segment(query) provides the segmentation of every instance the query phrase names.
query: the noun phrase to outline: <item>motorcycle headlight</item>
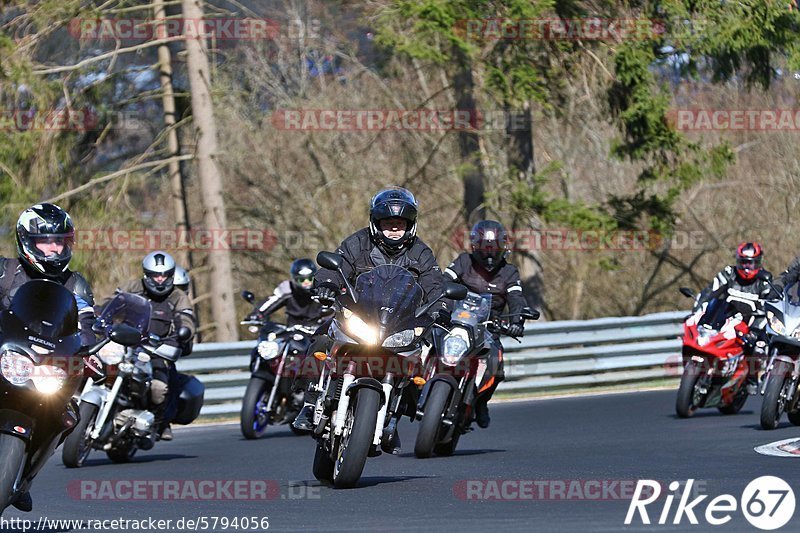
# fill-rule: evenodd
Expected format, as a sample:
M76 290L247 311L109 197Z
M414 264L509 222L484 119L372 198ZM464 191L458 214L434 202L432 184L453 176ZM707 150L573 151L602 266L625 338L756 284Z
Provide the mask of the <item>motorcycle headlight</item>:
M0 372L7 381L16 386L22 386L29 380L33 381L35 387L41 394L51 394L60 390L67 378L67 371L57 366L49 365L42 365L36 366L28 356L7 349L0 357Z
M258 345L257 349L259 354L263 359L268 360L277 357L280 352L280 343L273 341L261 341Z
M445 364L453 366L457 364L464 355L469 350L469 335L467 331L462 328L454 328L449 334L445 336L442 350L441 359Z
M413 341L415 337L415 333L414 329L407 329L394 334L386 338L382 344L383 347L401 347L410 345Z
M785 335L785 328L784 324L780 321L774 313L768 310L767 315L770 327L779 335Z
M698 331L697 345L703 346L709 342L712 337L717 333L712 330L704 328L700 328Z
M23 386L33 375L35 366L33 362L29 357L14 351L7 350L3 352L0 358L0 372L7 381L16 386Z
M344 309L345 322L347 331L359 339L368 344L376 344L378 339L378 333L376 329L370 326L351 311L347 309Z
M114 342L110 342L102 347L98 353L99 356L105 365L117 365L122 361L125 351L125 347Z

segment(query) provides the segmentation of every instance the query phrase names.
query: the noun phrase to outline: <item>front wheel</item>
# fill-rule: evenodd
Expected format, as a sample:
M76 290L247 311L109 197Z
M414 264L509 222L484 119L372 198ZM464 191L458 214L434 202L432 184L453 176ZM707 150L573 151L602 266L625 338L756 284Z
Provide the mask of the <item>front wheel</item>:
M791 423L796 426L800 426L800 411L795 411L787 413L787 416L790 422Z
M381 403L379 393L375 390L367 388L361 388L351 399L346 413L345 424L338 450L338 457L334 465L333 478L334 486L338 488L351 488L356 485L363 471L375 432L378 411Z
M695 387L699 378L699 370L695 362L691 361L686 366L682 375L676 401L676 412L679 417L684 418L688 418L692 416L696 410L696 406L694 405Z
M333 480L334 462L330 457L330 455L323 441L319 439L316 449L313 464L313 474L317 480L322 481L329 482Z
M425 403L424 410L424 415L416 439L414 452L417 458L427 458L431 456L438 441L438 437L442 424L443 416L447 406L447 402L450 395L450 387L447 383L439 381L433 384Z
M15 482L22 465L25 460L25 443L21 438L7 434L0 434L0 456L2 463L0 463L0 496L3 502L1 513L10 505L14 495L13 491Z
M271 389L271 382L257 377L252 377L247 386L242 405L240 422L242 435L247 439L257 439L264 435L268 426L270 415L265 404L268 400Z
M86 402L81 402L79 410L79 421L77 425L64 442L64 446L62 450L62 461L66 468L77 468L81 467L91 452L93 441L91 437L99 409L96 405Z
M762 404L760 420L762 428L766 430L771 430L777 428L780 418L786 407L786 401L783 396L783 392L790 379L789 372L789 368L783 362L777 362L773 370L770 374Z

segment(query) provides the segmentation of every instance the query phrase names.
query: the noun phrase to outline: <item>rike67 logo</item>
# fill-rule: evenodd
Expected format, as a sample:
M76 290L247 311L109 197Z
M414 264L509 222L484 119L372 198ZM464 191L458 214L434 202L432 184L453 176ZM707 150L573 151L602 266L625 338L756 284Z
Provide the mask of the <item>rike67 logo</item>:
M659 514L652 518L660 525L681 525L685 518L692 525L699 525L698 517L703 518L707 524L718 526L730 522L737 511L741 512L751 525L762 530L775 530L787 524L795 513L795 496L791 487L783 479L773 476L762 476L749 483L738 500L731 494L722 494L706 502L708 495L693 495L694 479L690 479L684 484L674 481L670 483ZM659 482L652 480L638 480L624 523L631 526L637 515L642 524L651 524L651 516L648 511L659 511L657 501L662 497L662 488ZM678 502L673 512L673 503L677 498ZM705 504L705 509L703 513L701 504ZM682 493L676 492L683 486Z

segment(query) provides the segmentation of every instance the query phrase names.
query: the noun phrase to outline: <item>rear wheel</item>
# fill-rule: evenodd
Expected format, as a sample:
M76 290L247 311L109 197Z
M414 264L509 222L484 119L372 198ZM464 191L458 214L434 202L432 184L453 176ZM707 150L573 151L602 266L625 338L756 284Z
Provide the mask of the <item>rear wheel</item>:
M433 454L434 448L438 442L438 437L442 424L443 417L450 393L450 387L447 383L439 381L433 384L425 403L424 410L424 415L416 438L414 451L417 458L428 458Z
M762 404L760 421L763 429L768 430L777 428L782 414L786 407L786 401L783 394L790 381L789 367L781 361L777 361L770 375L766 388Z
M114 463L127 463L132 460L137 450L137 448L131 444L126 444L106 450L107 457Z
M742 409L745 404L747 400L749 395L747 392L746 388L743 388L737 392L737 395L732 403L728 405L718 407L718 410L722 413L728 415L736 414Z
M796 426L800 426L800 411L795 411L787 413L788 418L791 423Z
M694 403L695 399L695 387L699 378L699 369L695 361L691 361L686 366L682 375L676 401L676 412L679 417L683 418L687 418L692 416L696 410Z
M7 434L0 434L0 462L0 498L3 504L0 513L10 505L14 495L13 490L16 479L25 458L25 443L21 438Z
M99 409L96 405L86 402L81 402L79 410L79 421L77 425L64 442L64 446L62 450L62 461L67 468L76 468L81 467L90 454L93 442L91 434L94 429L95 423Z
M242 405L240 422L241 432L246 439L256 439L264 435L267 429L269 422L269 415L266 404L271 390L271 382L267 380L255 377L252 377L247 386Z
M337 460L334 465L333 478L334 485L338 488L350 488L356 485L362 473L371 446L375 431L380 401L380 396L377 391L367 388L361 388L351 400L346 413L345 424L338 450Z

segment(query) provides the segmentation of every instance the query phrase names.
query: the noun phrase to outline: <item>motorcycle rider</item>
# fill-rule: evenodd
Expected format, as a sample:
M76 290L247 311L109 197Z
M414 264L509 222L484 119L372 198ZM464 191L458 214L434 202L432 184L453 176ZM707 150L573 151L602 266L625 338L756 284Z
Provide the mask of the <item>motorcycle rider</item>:
M418 204L413 194L403 187L388 187L378 192L371 200L368 227L359 230L342 241L336 252L344 257L342 271L351 282L360 274L382 265L399 265L417 274L417 281L423 290L426 299L437 298L441 293L443 279L440 269L432 251L423 241L416 236ZM345 285L339 273L320 267L315 276L316 293L320 303L332 303ZM307 390L304 405L293 424L296 429L311 431L313 422L313 409L318 393ZM328 350L331 342L326 335L319 335L310 348L309 353ZM442 302L431 311L436 320L450 322L446 302ZM393 454L400 454L400 439L396 432L393 438Z
M191 280L186 270L180 266L176 266L173 282L173 285L177 288L181 290L188 295L189 293L189 287Z
M36 279L43 279L57 282L73 292L78 307L81 338L84 345L94 344L96 338L91 329L95 319L93 294L90 285L81 274L68 268L72 255L72 249L74 242L74 225L68 213L56 205L49 203L41 203L24 210L19 217L16 226L16 236L17 258L0 258L0 309L7 309L18 289L27 282ZM13 502L13 506L22 511L32 511L32 498L27 491Z
M313 290L314 276L317 271L317 266L311 259L301 258L292 262L290 269L290 279L282 281L274 290L272 295L263 301L254 312L247 316L247 320L255 320L262 321L267 317L280 309L284 307L287 317L287 325L318 326L326 316L331 314L329 310L324 309L322 304L313 299Z
M749 356L755 356L754 363L748 366L747 389L749 394L756 394L758 380L757 375L766 357L767 338L765 333L766 321L763 304L764 300L775 297L771 285L772 274L762 267L764 252L759 242L743 242L737 248L735 254L736 264L727 266L720 271L711 282L698 296L694 311L698 310L704 303L719 299L732 303L742 312L743 320L749 324L750 331L745 339L745 353Z
M518 269L505 261L508 254L509 238L504 227L499 222L492 220L483 220L475 224L470 233L471 252L462 252L443 272L451 279L467 286L470 291L480 294L491 294L492 308L490 318L494 320L508 307L511 320L507 331L510 336L517 337L522 336L524 322L520 314L527 304L523 294L521 281ZM497 332L492 332L494 343L491 353L487 357L487 375L492 377L481 387L475 407L476 421L481 428L488 428L490 421L488 403L500 382L505 379L502 355L502 346Z
M188 296L181 290L175 290L174 281L176 266L174 259L164 251L156 251L146 255L142 262L143 277L126 283L119 287L117 291L137 294L149 300L151 304L151 317L149 331L161 337L168 336L182 327L186 327L194 334L195 328L194 313ZM178 382L179 377L174 364L160 358L152 358L153 376L150 392L154 408L155 425L161 440L172 440L172 434L169 422L177 406L177 399L180 393ZM176 340L170 340L165 343L181 348L183 356L191 350L191 339L182 343Z

